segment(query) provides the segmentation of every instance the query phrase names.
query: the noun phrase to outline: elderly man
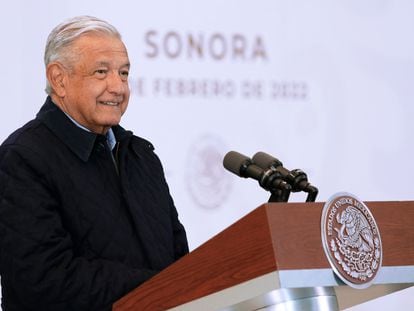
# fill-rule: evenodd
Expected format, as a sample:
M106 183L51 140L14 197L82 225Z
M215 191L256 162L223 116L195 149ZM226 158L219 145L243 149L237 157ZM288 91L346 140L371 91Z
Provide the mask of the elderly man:
M57 26L48 37L45 53L48 98L36 117L9 136L0 148L0 266L3 310L109 310L115 301L188 252L186 235L168 190L161 164L150 143L118 125L129 101L128 78L130 67L127 51L117 30L107 22L91 17L75 17Z

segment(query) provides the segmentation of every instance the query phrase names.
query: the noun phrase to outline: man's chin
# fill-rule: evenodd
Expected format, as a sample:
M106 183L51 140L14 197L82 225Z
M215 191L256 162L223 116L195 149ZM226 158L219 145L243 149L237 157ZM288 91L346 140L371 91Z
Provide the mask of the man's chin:
M100 134L105 135L111 127L116 126L120 123L118 122L113 122L109 123L109 122L104 125L99 126L92 130L92 132L97 133L95 134Z

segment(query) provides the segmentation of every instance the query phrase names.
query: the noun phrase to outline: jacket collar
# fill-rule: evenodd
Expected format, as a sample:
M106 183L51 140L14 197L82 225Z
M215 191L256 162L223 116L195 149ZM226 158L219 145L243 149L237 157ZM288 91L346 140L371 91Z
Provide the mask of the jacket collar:
M36 118L42 122L73 152L81 159L86 162L89 158L93 150L96 139L100 140L105 139L103 135L96 134L82 129L72 122L58 106L54 104L49 96L48 96L45 103L37 114ZM133 132L127 131L118 125L113 127L112 128L118 142L131 137Z

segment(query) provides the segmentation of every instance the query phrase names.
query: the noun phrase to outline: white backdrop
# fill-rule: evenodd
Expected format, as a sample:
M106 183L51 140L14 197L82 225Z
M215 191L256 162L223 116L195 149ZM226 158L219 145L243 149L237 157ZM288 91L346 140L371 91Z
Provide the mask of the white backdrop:
M261 150L278 157L289 168L301 168L307 173L310 181L321 190L317 201L324 201L337 191L349 191L364 200L413 200L411 187L414 174L413 153L413 104L414 42L411 37L414 26L413 1L370 0L326 1L214 0L204 1L176 0L130 1L120 0L116 2L103 0L35 1L14 0L2 5L0 24L2 40L0 82L2 101L0 140L33 117L45 100L43 54L46 38L51 29L65 18L84 14L98 16L114 24L122 33L133 64L131 79L132 98L122 125L153 142L165 168L168 182L182 221L187 228L190 245L192 249L268 199L268 194L252 180L243 180L223 170L221 162L226 151L235 150L250 156ZM304 194L292 194L292 201L304 201Z

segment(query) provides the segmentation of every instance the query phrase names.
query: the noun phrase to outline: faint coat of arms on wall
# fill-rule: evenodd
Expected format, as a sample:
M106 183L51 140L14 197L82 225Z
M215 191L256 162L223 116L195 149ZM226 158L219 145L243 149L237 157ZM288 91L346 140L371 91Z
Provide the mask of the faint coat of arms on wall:
M322 212L321 229L323 248L330 264L337 276L350 286L356 288L365 288L371 285L381 266L382 260L382 245L379 230L374 218L367 206L354 196L348 193L338 193L332 197L325 205Z

